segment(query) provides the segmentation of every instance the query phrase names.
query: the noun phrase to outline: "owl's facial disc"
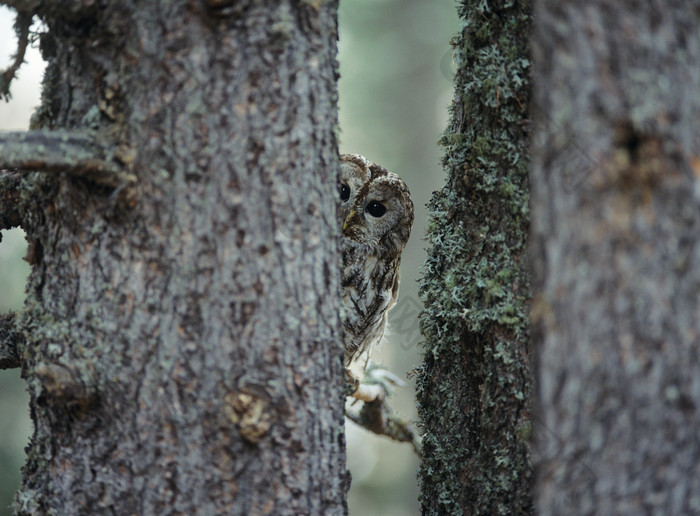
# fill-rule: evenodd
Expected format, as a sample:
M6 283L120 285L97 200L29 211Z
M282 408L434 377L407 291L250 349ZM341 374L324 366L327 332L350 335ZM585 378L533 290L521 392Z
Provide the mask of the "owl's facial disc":
M380 196L374 200L369 200L365 203L359 202L354 205L347 214L343 222L342 229L344 236L358 243L370 245L376 245L380 238L391 230L395 222L396 216L401 210L395 204L393 200L384 200L384 197Z

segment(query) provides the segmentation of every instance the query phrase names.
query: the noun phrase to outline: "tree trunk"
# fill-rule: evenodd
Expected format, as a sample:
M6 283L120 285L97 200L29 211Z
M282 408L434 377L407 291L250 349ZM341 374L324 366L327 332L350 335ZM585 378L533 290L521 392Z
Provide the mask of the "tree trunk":
M421 321L427 347L418 385L419 412L424 430L424 458L420 472L424 515L483 514L526 514L532 511L529 449L532 380L528 322L529 279L526 258L528 235L528 176L527 125L529 89L529 58L527 48L530 24L530 2L480 2L464 0L459 9L465 27L454 42L454 55L458 64L451 120L441 142L446 150L443 163L448 173L447 185L432 197L428 227L430 246L421 287L425 310Z
M700 7L697 2L607 2L598 0L587 3L543 1L536 2L533 48L536 115L536 141L540 147L533 166L533 235L536 268L534 318L539 371L538 394L542 428L538 434L537 507L540 514L700 514L700 355L697 348L700 331L700 141L697 134L700 121Z
M346 488L343 425L343 378L336 217L336 2L223 0L161 2L72 0L64 2L7 1L3 3L39 16L47 26L40 45L48 63L41 106L33 120L33 131L0 137L0 168L17 170L0 174L0 218L3 228L19 224L27 231L31 269L25 310L16 317L3 317L2 366L20 366L29 388L34 431L17 500L18 514L344 514Z

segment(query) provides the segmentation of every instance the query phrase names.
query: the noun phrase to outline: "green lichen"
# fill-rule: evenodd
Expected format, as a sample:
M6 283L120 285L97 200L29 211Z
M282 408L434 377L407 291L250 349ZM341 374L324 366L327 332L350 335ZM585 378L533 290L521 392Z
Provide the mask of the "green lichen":
M430 245L421 283L421 294L426 308L421 318L426 354L418 384L419 411L424 429L424 460L420 472L423 514L526 514L532 512L531 486L532 474L528 451L530 403L532 385L528 316L529 280L526 261L528 235L529 205L527 119L530 62L527 47L531 18L529 1L492 2L463 0L458 9L464 22L461 34L452 41L458 64L450 123L440 141L445 150L443 165L448 173L447 184L432 196L427 234Z

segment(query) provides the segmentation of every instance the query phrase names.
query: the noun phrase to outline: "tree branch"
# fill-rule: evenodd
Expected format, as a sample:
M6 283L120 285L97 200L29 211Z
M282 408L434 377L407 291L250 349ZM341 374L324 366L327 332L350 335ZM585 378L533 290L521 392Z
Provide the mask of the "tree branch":
M346 416L352 421L375 434L387 436L396 441L411 443L416 454L422 459L420 440L417 434L411 427L410 423L397 416L385 401L391 392L393 387L402 387L406 384L393 373L381 366L372 363L366 370L363 379L359 382L346 368L346 391L354 400L346 408ZM359 410L352 409L359 401L363 402Z
M31 25L33 17L33 11L20 10L17 6L18 11L15 23L15 29L17 33L18 40L17 51L14 57L13 63L6 69L0 73L0 96L9 102L10 96L10 86L11 82L14 78L17 71L23 62L29 39L29 29ZM21 4L22 2L12 2Z
M98 3L93 0L63 0L60 2L50 2L39 0L0 0L0 5L5 5L14 9L21 13L30 14L39 14L44 15L48 13L56 14L60 15L63 19L77 20L81 19L84 15L99 8Z
M12 8L22 12L35 12L40 5L40 0L0 0L0 5L5 5Z
M6 369L17 368L21 366L18 350L18 345L22 344L22 337L15 325L15 314L12 312L0 315L0 369Z
M365 402L360 410L355 412L347 409L346 414L351 421L372 432L379 435L384 435L399 442L407 442L411 444L417 456L422 459L422 454L419 437L408 421L404 420L395 414L390 407L386 404L385 399L378 398L373 401Z
M66 173L75 177L82 177L102 185L116 188L136 181L136 177L122 169L114 159L114 149L105 146L88 134L59 131L37 130L39 131L0 133L0 169L17 169L21 172L26 171L36 171L52 173Z

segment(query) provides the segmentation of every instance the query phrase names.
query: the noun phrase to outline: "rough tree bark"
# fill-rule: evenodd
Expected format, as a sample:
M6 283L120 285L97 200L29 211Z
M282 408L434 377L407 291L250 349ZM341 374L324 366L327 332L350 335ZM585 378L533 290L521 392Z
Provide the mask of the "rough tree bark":
M0 136L0 221L5 229L19 224L27 233L31 270L24 312L0 318L0 366L20 366L29 389L34 430L16 502L18 514L345 514L343 376L336 240L336 2L300 0L92 1L39 2L3 1L26 16L37 16L46 24L40 47L48 63L41 104L29 133Z
M697 347L700 333L700 145L697 128L700 121L700 4L696 2L588 2L539 0L536 4L533 42L537 153L533 168L533 237L536 269L533 315L538 353L538 395L542 432L538 432L537 506L539 514L700 514L700 354Z
M465 26L453 43L457 69L450 123L441 141L446 150L443 162L448 174L446 187L435 193L429 206L428 237L431 245L420 290L426 307L421 320L427 348L418 383L419 414L425 433L423 440L424 459L420 471L422 507L425 515L492 514L526 514L532 511L531 491L532 477L529 455L532 380L528 323L529 275L526 257L528 237L528 142L529 56L530 2L481 2L464 0L458 9Z

